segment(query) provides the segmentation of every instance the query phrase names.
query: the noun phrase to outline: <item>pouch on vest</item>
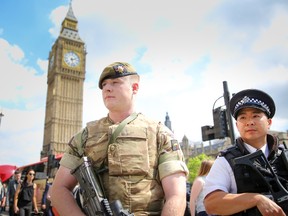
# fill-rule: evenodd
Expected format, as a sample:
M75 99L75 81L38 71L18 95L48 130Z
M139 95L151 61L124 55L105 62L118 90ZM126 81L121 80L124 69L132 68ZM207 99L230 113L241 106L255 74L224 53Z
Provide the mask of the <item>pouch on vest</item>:
M128 124L121 132L117 138L114 143L110 144L108 147L108 159L109 175L141 175L143 176L149 174L149 158L148 151L147 132L147 128ZM117 125L110 126L111 135L117 127Z

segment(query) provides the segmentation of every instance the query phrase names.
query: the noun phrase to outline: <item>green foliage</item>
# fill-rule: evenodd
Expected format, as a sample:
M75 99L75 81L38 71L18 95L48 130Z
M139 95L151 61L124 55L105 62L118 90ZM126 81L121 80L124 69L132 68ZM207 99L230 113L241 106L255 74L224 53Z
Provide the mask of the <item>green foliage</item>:
M187 165L189 170L189 173L188 180L191 184L197 176L202 161L205 160L214 159L211 157L206 155L206 154L203 153L195 157L191 158L190 157Z

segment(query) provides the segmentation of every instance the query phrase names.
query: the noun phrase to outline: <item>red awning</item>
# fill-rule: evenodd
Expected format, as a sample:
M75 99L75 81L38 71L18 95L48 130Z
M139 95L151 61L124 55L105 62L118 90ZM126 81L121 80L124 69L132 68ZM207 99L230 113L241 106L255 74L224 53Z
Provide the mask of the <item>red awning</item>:
M0 177L2 181L3 182L4 182L10 178L14 173L17 168L16 166L10 165L0 165Z

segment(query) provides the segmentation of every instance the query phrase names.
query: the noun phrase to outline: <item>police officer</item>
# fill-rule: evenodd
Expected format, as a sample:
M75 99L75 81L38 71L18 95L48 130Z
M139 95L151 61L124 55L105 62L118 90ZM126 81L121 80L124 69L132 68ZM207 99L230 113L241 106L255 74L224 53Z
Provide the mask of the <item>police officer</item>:
M51 198L53 206L57 209L61 216L84 215L76 204L71 192L77 183L76 178L69 172L77 167L83 154L92 160L93 168L97 170L105 167L109 168L101 176L103 183L105 193L108 198L109 202L120 200L124 208L137 215L166 215L172 216L183 215L186 207L186 177L188 173L180 146L169 129L161 123L150 119L140 113L136 113L134 108L135 98L139 89L139 76L133 66L125 62L114 62L106 67L101 74L98 85L102 92L102 96L104 104L108 110L108 115L98 120L88 123L86 127L72 138L67 149L60 162L60 167L57 173L51 189ZM129 119L117 136L114 132L124 122Z
M271 189L267 183L265 176L268 173L262 173L267 167L267 161L271 165L281 181L282 186L287 187L287 169L281 158L285 149L284 147L279 145L277 138L268 134L270 128L272 123L272 118L275 113L275 105L273 100L269 95L262 91L255 89L248 89L239 92L232 97L230 103L230 111L236 121L236 125L240 135L236 140L235 145L222 152L213 165L206 179L205 189L205 206L208 213L220 215L287 215L287 210L288 202L278 203L274 202ZM240 165L238 158L245 155L251 157L252 154L256 156L254 161L262 161L264 166L260 174L255 170L253 166Z

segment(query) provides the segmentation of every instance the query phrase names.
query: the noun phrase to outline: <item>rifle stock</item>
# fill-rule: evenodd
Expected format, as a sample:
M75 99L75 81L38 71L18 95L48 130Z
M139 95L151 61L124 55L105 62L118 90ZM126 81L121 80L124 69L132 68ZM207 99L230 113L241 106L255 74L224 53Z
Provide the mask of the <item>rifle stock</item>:
M127 210L123 210L121 202L117 200L110 205L107 198L105 197L104 192L102 188L101 182L98 175L95 174L90 161L86 156L82 158L82 163L75 169L70 172L75 176L78 181L81 188L83 200L83 208L86 214L90 216L96 216L94 215L105 216L132 216L135 214L130 214Z

